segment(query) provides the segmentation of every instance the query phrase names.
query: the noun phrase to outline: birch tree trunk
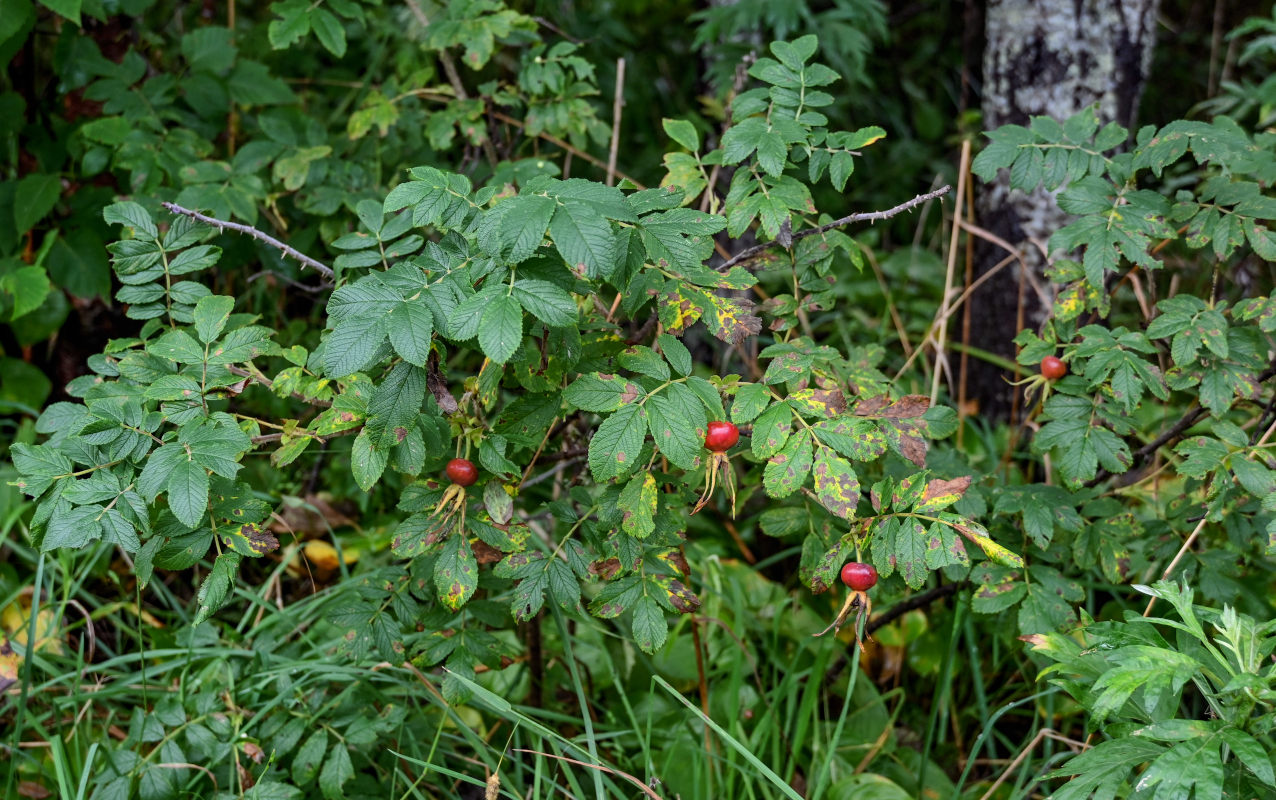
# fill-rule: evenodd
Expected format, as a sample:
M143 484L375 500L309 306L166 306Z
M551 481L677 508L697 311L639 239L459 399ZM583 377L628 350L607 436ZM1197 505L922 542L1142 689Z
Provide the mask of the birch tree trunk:
M984 130L1007 124L1028 124L1029 117L1043 115L1062 120L1095 103L1101 123L1114 120L1132 130L1154 45L1154 23L1160 0L987 0L982 100ZM972 296L971 345L1013 359L1013 338L1022 327L1037 328L1053 300L1053 290L1044 274L1047 241L1066 221L1051 192L1039 190L1030 194L1009 190L1006 170L995 183L977 185L977 223L1016 248L1022 258L1005 267ZM1006 372L978 359L969 360L970 397L979 401L980 413L1005 419L1011 409L1013 389L1002 379ZM1004 248L980 238L975 247L975 277L985 274L1010 254Z

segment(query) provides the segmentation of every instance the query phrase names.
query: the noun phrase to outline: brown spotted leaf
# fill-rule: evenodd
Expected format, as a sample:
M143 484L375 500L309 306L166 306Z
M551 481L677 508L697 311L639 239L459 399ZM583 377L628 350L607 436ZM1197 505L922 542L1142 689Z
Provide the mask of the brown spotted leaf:
M246 523L238 526L230 526L220 529L219 533L222 544L239 554L252 557L258 557L279 549L279 542L275 535L267 530L262 530L258 525L251 523Z
M964 476L950 480L936 479L927 483L923 494L915 510L919 512L926 513L940 510L952 504L961 498L971 483L971 476Z
M854 519L860 495L860 485L851 463L835 454L828 447L819 447L813 467L814 485L816 495L822 505L833 514L848 521Z
M618 508L622 511L621 528L635 538L644 539L655 531L655 516L658 498L655 477L649 472L645 472L631 478L622 490L618 500Z
M473 594L477 586L477 561L463 530L458 529L445 541L435 564L433 576L438 598L443 605L453 611L459 610Z
M792 436L782 450L770 458L764 470L763 481L765 491L770 497L781 498L789 496L799 489L806 480L811 469L813 460L811 434L804 428Z
M676 290L664 293L660 296L657 306L659 320L667 332L676 335L683 333L703 315L708 302L704 292L681 283Z
M847 406L845 398L840 389L827 389L807 388L791 393L787 399L790 405L804 417L832 419L845 411Z
M753 313L754 303L746 298L724 297L715 294L705 293L708 304L705 309L704 321L712 333L719 339L730 344L739 344L749 337L757 335L761 330L761 318Z
M885 396L881 396L862 401L856 406L855 413L860 416L864 416L888 419L909 419L922 416L928 409L930 404L929 398L923 395L908 395L886 406L887 400Z

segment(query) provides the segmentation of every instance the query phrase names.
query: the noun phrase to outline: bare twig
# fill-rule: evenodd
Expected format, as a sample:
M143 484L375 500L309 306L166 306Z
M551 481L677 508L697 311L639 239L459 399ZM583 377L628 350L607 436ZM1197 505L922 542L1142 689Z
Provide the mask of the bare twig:
M1088 749L1090 745L1063 736L1049 728L1042 728L1009 764L1003 772L979 800L988 800L993 796L997 789L1019 766L1044 738L1049 738L1067 744L1075 749L1084 750Z
M569 143L557 137L542 132L535 136L557 146L566 152L578 157L599 168L607 169L608 165L600 159L575 147ZM526 128L522 121L500 112L492 112L493 117L505 123L521 129ZM617 169L613 171L617 177L630 182L638 189L646 189L645 185Z
M1183 557L1195 542L1209 519L1208 515L1204 515L1173 558L1162 574L1161 580L1167 580ZM1142 616L1146 617L1150 616L1153 607L1157 598L1151 597Z
M943 196L951 190L950 186L946 185L936 190L923 194L892 208L881 211L856 213L823 225L803 230L791 235L794 242L813 235L817 235L858 222L874 222L888 219L904 211L909 210L930 200ZM746 249L716 268L720 271L724 271L742 262L748 261L780 243L776 241L769 241Z
M162 202L162 206L172 213L189 217L221 230L231 230L254 238L280 251L304 266L308 266L329 279L335 278L335 273L330 267L300 252L294 248L253 227L237 223L217 219L169 202Z
M605 182L607 186L613 186L615 181L620 131L623 107L623 91L625 76L625 58L617 58L617 70L613 104L613 122Z

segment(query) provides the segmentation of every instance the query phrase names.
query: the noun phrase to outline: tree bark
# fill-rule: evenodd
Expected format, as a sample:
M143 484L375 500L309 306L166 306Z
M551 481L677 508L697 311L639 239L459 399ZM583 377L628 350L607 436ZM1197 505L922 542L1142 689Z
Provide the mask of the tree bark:
M987 0L982 95L983 126L986 131L1007 124L1028 124L1030 116L1050 116L1060 121L1093 104L1102 123L1114 120L1132 131L1155 40L1154 23L1160 0ZM1015 247L1019 256L972 296L972 342L973 346L1013 359L1013 339L1021 328L1037 328L1046 317L1054 292L1043 272L1048 262L1045 251L1049 237L1067 221L1052 192L1038 190L1029 194L1009 190L1007 170L995 182L979 185L975 206L979 224ZM1002 419L1009 417L1015 391L1002 377L1009 377L1002 369L977 359L971 361L969 384L983 414ZM1003 248L980 238L975 247L975 277L985 274L1010 254Z

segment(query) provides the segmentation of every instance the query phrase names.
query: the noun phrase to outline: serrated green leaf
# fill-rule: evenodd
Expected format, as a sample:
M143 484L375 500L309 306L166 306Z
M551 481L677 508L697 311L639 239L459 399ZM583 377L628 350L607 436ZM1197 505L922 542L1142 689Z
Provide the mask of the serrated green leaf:
M511 358L521 345L522 341L523 311L517 300L507 295L498 295L487 307L481 317L478 329L479 346L488 357L498 364L504 364Z
M209 493L209 473L195 461L188 459L177 459L169 472L166 483L166 489L170 509L178 520L190 527L196 527L204 517L207 510Z
M688 470L697 468L700 464L704 449L707 421L704 408L692 391L683 384L671 384L662 392L651 396L645 404L651 432L657 448L677 467Z
M588 450L588 459L591 472L597 481L608 481L627 474L635 468L647 431L646 413L640 405L632 404L623 406L601 423L591 439Z
M633 605L632 631L635 641L645 653L654 654L663 647L667 636L668 628L663 611L657 601L649 595L644 594Z
M217 295L209 295L201 298L196 304L193 313L193 319L199 339L206 344L215 340L221 333L234 307L235 302L233 297Z

